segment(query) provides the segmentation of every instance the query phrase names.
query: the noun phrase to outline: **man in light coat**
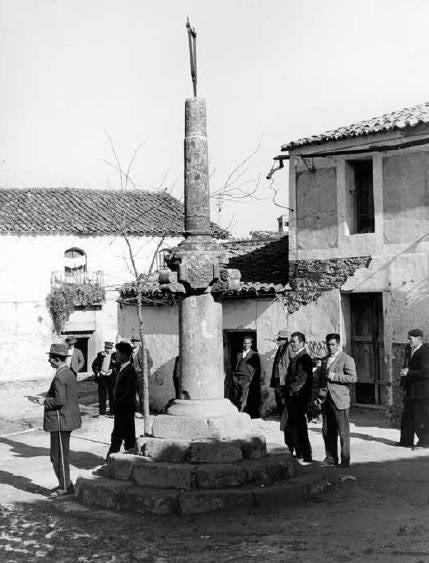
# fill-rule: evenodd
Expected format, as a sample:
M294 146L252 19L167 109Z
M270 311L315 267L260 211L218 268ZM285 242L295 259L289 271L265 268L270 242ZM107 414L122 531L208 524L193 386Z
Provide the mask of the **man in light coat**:
M81 415L79 410L77 381L75 375L67 365L68 347L64 344L52 344L49 353L49 363L56 371L44 401L44 414L43 427L45 431L50 432L50 456L54 471L59 481L59 486L54 489L50 496L53 497L73 494L74 489L70 479L69 454L69 448L71 432L81 427Z
M65 342L68 347L68 354L67 365L75 375L77 378L77 375L83 367L85 363L85 360L82 351L75 346L77 339L73 336L68 336L65 338Z
M328 355L322 362L320 377L320 388L318 401L322 406L322 412L323 426L322 430L325 446L326 455L324 463L328 465L338 465L338 435L340 439L341 453L341 461L340 466L344 468L350 466L350 436L349 421L350 399L350 385L358 381L354 359L341 350L339 334L333 333L326 336Z
M285 330L279 330L277 337L277 342L278 348L275 355L272 368L272 373L270 383L270 387L274 389L275 397L278 412L279 416L283 414L285 395L285 385L288 367L290 362L288 332Z

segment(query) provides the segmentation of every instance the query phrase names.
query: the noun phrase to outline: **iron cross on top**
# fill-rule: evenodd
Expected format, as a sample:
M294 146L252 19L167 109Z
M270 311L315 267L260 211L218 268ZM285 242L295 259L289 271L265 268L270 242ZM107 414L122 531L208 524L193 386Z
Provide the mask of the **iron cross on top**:
M197 67L196 44L196 40L197 34L195 28L192 27L189 21L189 18L187 18L186 28L187 28L189 46L190 60L191 75L193 84L193 91L194 97L197 97Z

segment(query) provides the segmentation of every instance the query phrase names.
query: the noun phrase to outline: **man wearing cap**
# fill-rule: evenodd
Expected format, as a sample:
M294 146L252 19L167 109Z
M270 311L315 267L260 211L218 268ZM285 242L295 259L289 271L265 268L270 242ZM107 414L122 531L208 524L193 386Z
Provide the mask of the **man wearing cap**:
M92 368L96 382L98 386L99 411L99 415L106 415L106 402L107 396L109 401L109 415L112 415L113 392L115 376L116 360L115 355L113 352L113 342L107 341L104 344L104 350L98 353L92 364Z
M45 431L50 432L50 456L54 471L59 481L59 486L51 493L51 497L73 494L74 490L70 479L69 456L69 447L71 432L81 427L81 418L78 401L78 391L76 377L66 363L69 352L65 344L60 343L51 345L48 362L56 371L44 401L44 414L43 427Z
M82 369L85 363L84 357L82 351L75 347L77 340L74 336L67 336L65 339L66 345L67 343L69 353L68 356L69 358L67 363L73 373L77 376L78 372Z
M406 447L414 447L414 433L418 438L417 447L429 447L429 345L423 342L423 331L420 329L413 329L408 332L408 345L405 356L404 366L400 373L401 377L401 386L404 390L404 407L401 420L401 433L399 445Z
M135 446L135 414L136 406L135 399L137 388L137 381L136 372L131 360L132 358L132 347L130 343L122 341L116 344L116 351L119 364L119 368L114 387L113 396L114 427L111 436L111 444L108 452L107 457L112 453L119 452L123 441L124 441L125 450L132 450Z
M287 372L290 360L289 348L288 333L286 330L279 330L277 337L277 342L278 348L276 352L272 368L272 374L270 382L270 387L274 389L275 397L278 412L281 416L284 406L284 393L286 377Z

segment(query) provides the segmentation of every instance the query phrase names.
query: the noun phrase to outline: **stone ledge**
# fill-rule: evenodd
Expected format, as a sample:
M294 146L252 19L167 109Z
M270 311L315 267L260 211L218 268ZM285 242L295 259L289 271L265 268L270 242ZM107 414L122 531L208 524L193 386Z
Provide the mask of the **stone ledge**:
M159 415L154 418L152 430L154 437L159 438L168 438L173 439L179 436L185 440L211 439L236 438L243 435L249 435L251 432L251 421L250 416L245 413L234 413L229 415L217 417L196 418L180 416L164 415Z
M258 435L249 435L242 438L221 439L189 440L166 438L142 437L137 438L137 450L143 456L159 462L174 463L219 463L239 461L243 459L253 460L264 458L267 454L267 444L264 436ZM280 453L288 453L287 449L282 449Z
M153 489L145 487L140 487L128 482L113 480L101 477L79 477L76 484L75 498L85 505L123 512L146 513L161 515L174 514L196 514L227 509L232 510L255 509L280 510L304 501L328 490L336 481L336 477L329 477L328 473L314 472L310 474L300 476L293 480L268 487L248 487L218 490L178 491L167 489Z
M120 481L134 482L140 486L147 487L184 490L195 489L224 489L254 483L265 485L271 485L277 481L289 478L295 475L295 466L293 457L289 454L277 455L269 455L259 459L241 460L236 462L222 463L205 463L201 464L157 462L149 458L131 454L113 454L108 463L108 471L102 472L101 476L111 477Z

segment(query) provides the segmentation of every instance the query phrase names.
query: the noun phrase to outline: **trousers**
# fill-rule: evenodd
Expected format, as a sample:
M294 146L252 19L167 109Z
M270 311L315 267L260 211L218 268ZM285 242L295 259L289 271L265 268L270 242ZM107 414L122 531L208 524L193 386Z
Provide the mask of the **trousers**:
M71 486L70 475L69 456L70 446L69 448L71 431L56 431L54 432L50 432L50 459L55 473L58 479L59 485L64 491Z
M114 425L111 437L111 444L107 455L114 453L119 452L123 441L126 450L129 449L134 448L136 439L135 432L135 416L133 408L128 410L118 410L114 415Z
M349 408L343 409L338 409L329 394L322 406L322 419L323 421L322 432L325 445L326 460L338 463L338 437L340 438L341 454L341 462L350 463L350 439L349 416Z
M419 445L429 446L429 400L412 400L408 398L405 398L403 411L401 419L401 425L400 444L407 447L412 447L414 444L414 435L416 434L419 441Z
M114 378L111 376L107 377L99 377L97 382L98 386L99 413L99 414L103 416L106 412L106 403L108 397L109 403L109 411L113 410L112 409L113 396Z
M233 378L234 388L235 404L240 412L243 412L247 404L248 394L249 396L249 390L252 379L251 375L240 374L235 372Z
M301 458L305 461L312 461L312 448L309 440L305 404L300 400L294 397L286 397L286 408L288 413L288 417L286 427L284 431L284 435L285 443L288 447L291 453L295 453L297 458Z

